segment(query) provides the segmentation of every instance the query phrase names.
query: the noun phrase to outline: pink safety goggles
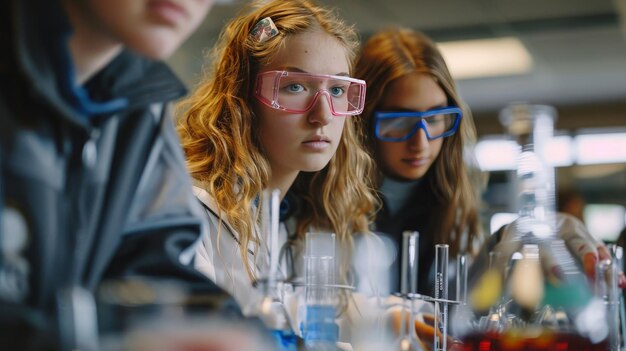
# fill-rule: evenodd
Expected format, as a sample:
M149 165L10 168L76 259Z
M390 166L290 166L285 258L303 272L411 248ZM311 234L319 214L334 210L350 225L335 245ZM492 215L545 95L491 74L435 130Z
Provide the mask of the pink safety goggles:
M308 111L313 107L320 95L325 95L329 103L332 114L336 116L343 116L356 115L362 113L365 101L366 85L365 81L343 76L327 75L285 71L267 71L258 74L254 92L255 97L268 107L293 113L303 113Z

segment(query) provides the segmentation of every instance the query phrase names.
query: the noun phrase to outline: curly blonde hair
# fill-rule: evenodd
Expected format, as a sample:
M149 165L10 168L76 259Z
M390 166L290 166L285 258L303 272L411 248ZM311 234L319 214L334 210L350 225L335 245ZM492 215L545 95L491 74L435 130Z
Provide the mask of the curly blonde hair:
M259 219L258 213L252 213L250 205L267 186L271 175L269 163L256 133L258 120L252 107L252 86L261 66L269 62L288 37L311 30L322 30L339 41L346 49L348 63L353 63L359 43L355 31L327 9L319 7L306 0L275 0L252 3L245 13L233 19L226 25L212 54L214 58L211 68L192 94L179 105L180 116L177 127L187 159L188 168L196 183L205 189L214 198L222 218L226 219L239 234L241 255L251 280L256 279L247 258L247 249L250 242L259 245L259 238L254 229ZM373 161L361 146L355 118L347 118L337 151L325 168L319 172L299 174L290 190L300 202L296 235L301 239L311 226L335 232L340 250L352 246L352 233L367 232L377 202L372 185L366 181L372 177ZM278 35L261 42L253 39L249 34L258 21L270 16L278 30ZM347 265L342 264L343 270L339 275L347 278Z
M451 254L455 255L461 250L475 253L483 240L478 213L479 195L465 158L464 148L475 143L476 137L475 127L470 111L458 95L455 83L440 52L432 41L421 33L402 28L391 28L373 35L364 45L355 69L355 76L365 80L368 85L368 95L363 114L362 135L366 136L364 142L371 153L377 157L377 140L374 134L374 112L379 106L385 90L396 79L414 73L423 73L432 77L446 94L449 106L459 106L463 112L459 132L444 139L441 151L434 163L425 176L430 193L423 197L425 201L433 201L432 214L425 234L433 237L435 243L449 244ZM459 246L462 236L467 242L467 247L463 248ZM378 179L382 178L382 174L378 174Z

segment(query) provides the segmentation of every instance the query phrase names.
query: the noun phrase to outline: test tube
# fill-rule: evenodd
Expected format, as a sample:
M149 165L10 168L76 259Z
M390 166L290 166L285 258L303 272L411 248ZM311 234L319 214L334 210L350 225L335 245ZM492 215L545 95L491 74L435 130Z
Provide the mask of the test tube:
M269 216L269 242L270 266L268 278L269 288L274 289L276 288L278 267L279 263L279 250L280 250L278 242L280 217L280 190L274 189L271 193L270 197Z
M415 310L414 299L417 289L418 259L419 233L415 231L404 231L403 235L401 275L401 292L403 299L400 322L400 335L395 344L395 350L404 351L409 351L422 350L415 331ZM407 311L406 300L410 305L410 310ZM405 315L408 312L409 316Z
M456 289L456 300L460 302L461 305L467 305L467 290L468 268L468 255L465 253L457 255L457 266Z
M417 294L418 257L419 243L419 233L416 231L405 231L403 234L403 240L407 242L403 247L403 249L407 258L403 263L407 265L405 273L406 278L408 273L408 292L410 295L409 304L410 302L410 324L408 329L409 333L408 336L412 339L417 340L415 329L415 312L414 295Z
M457 256L456 266L457 264L456 275L456 300L458 301L458 305L454 307L449 307L453 310L448 312L454 316L450 319L450 323L449 327L450 333L456 337L462 337L471 331L472 327L472 320L475 318L468 304L468 260L469 254L465 253L459 253Z
M618 288L619 310L619 317L621 328L621 344L622 350L626 350L626 307L625 307L623 290L619 289ZM617 271L624 270L624 252L623 247L616 244L608 244L607 246L610 252L613 259L617 265Z
M435 269L435 298L448 300L448 278L449 246L444 244L436 244ZM446 302L440 301L435 301L435 307L434 324L436 329L434 335L433 350L440 351L444 351L448 348L446 344L447 338L447 326L448 306Z
M606 259L598 262L596 266L596 274L595 289L596 295L604 300L606 307L609 331L608 342L609 340L609 351L620 351L620 337L619 302L619 296L617 284L618 271L615 259Z

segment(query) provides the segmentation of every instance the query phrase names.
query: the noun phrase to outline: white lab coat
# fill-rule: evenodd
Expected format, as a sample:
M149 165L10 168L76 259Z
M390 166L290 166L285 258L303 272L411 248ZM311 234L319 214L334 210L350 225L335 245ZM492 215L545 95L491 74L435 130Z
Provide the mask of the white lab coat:
M244 315L250 313L261 296L261 292L253 287L242 261L238 241L238 234L229 228L229 223L223 219L220 227L218 218L208 211L209 229L202 238L202 242L196 246L194 261L195 268L206 275L222 288L231 294L241 307ZM379 308L377 304L379 300L367 298L364 294L352 293L347 312L338 321L340 328L340 340L350 343L353 332L352 326L359 325L365 314L371 319L372 314L384 315L375 311ZM290 316L293 329L299 334L299 325L303 318L302 313L304 306L304 289L300 287L293 289L288 286L283 294L284 302ZM248 259L253 271L257 274L264 272L269 262L267 246L255 247L251 243L248 248ZM218 214L218 209L210 195L204 190L198 187L194 187L194 193L200 201L214 212ZM376 235L364 235L367 249L375 250L385 246ZM302 277L304 264L302 255L296 255L293 269L297 277ZM279 248L287 242L287 230L285 223L281 223L279 234ZM287 274L284 259L279 268L282 273ZM365 256L380 259L380 255L372 253ZM366 289L370 293L377 289L371 287ZM303 251L296 249L295 253ZM254 211L254 205L250 206Z

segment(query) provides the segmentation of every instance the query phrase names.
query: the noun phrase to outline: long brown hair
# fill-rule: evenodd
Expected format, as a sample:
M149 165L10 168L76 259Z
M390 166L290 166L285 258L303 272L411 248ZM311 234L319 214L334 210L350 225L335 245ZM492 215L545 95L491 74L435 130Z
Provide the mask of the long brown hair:
M363 46L361 55L355 67L355 76L365 80L368 85L368 94L365 106L362 132L367 148L375 156L377 141L373 132L373 112L378 108L385 90L392 81L412 73L423 73L431 76L446 94L448 101L448 105L461 107L463 115L458 133L444 139L441 151L434 163L425 176L430 194L426 194L425 198L435 202L425 234L433 237L435 243L445 243L450 245L451 254L454 255L460 251L475 251L482 241L477 208L479 204L479 196L470 176L465 160L464 148L474 143L476 139L475 126L470 112L458 95L455 83L440 52L432 41L422 33L402 28L392 28L373 35ZM460 245L462 240L467 240L467 245Z
M195 90L179 107L183 111L177 127L187 159L188 168L195 181L213 197L221 214L240 235L240 252L250 278L256 279L247 258L248 243L259 244L259 238L254 229L258 216L250 212L250 205L268 184L271 175L268 161L263 151L256 131L257 119L253 110L251 88L260 67L272 59L274 53L284 45L287 37L311 30L321 30L335 38L345 47L348 62L353 63L359 41L353 28L347 25L330 11L305 0L275 0L254 3L241 15L230 21L226 26L213 53L214 60L210 70ZM355 118L349 117L346 121L338 149L326 167L319 172L299 174L290 190L301 203L296 233L300 239L312 227L336 232L339 248L352 247L352 233L367 232L377 200L369 183L374 162L361 147ZM262 42L253 39L250 34L255 24L265 17L271 17L278 30L278 35ZM348 264L341 264L340 276L347 277ZM347 249L346 262L351 258Z

